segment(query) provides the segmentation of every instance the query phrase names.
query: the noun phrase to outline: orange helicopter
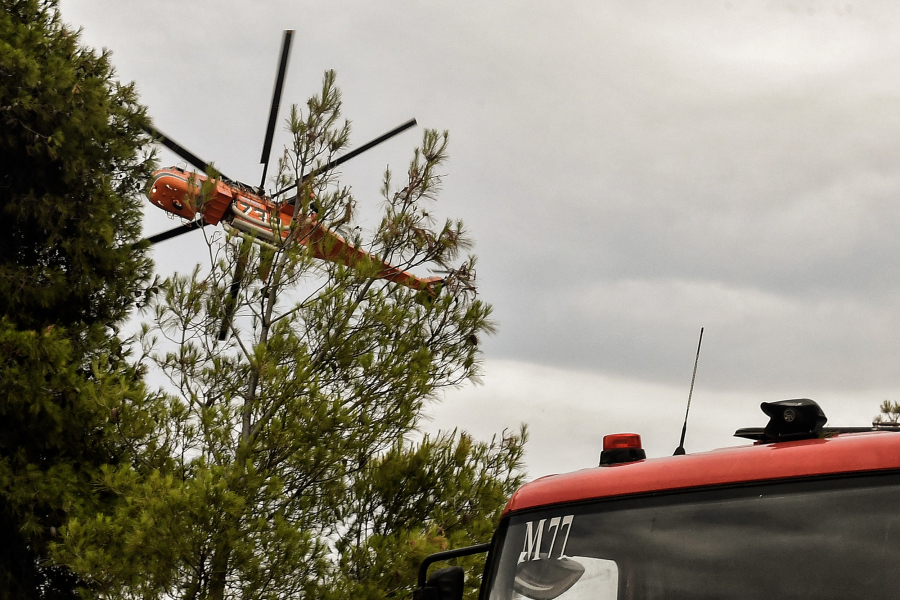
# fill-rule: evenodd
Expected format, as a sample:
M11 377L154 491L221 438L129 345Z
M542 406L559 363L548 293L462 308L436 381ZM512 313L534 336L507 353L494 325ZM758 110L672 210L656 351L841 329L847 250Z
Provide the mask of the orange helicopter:
M273 137L290 50L293 30L287 30L284 35L279 66L261 160L263 171L260 186L253 187L220 174L209 198L199 203L201 185L208 180L209 165L192 153L155 128L146 130L154 138L196 168L199 172L190 172L178 166L159 169L153 173L148 193L149 200L154 205L189 222L147 238L151 245L206 226L222 223L224 227L246 233L254 243L278 246L291 236L299 243L311 248L316 259L352 265L359 260L374 261L383 265L377 277L435 295L443 278L437 277L422 278L384 262L354 246L318 222L315 214L295 215L293 201L277 202L277 198L294 188L296 184L269 195L265 193L264 187ZM415 125L417 121L413 119L387 133L307 174L308 179L330 170ZM240 262L230 291L232 298L237 296L242 275ZM223 339L231 315L223 324ZM292 221L297 224L291 232Z
M203 226L221 224L227 229L234 229L249 234L251 240L257 243L276 246L292 236L298 243L311 247L315 258L350 265L362 259L377 261L373 256L345 241L342 237L318 223L314 214L295 219L293 202L277 204L269 197L258 193L245 185L221 179L216 180L211 196L198 208L201 187L209 177L177 167L162 168L154 172L148 196L152 204L166 211L189 220L185 225L148 238L152 244ZM397 283L418 291L431 289L442 279L438 277L421 278L385 263L377 277ZM296 221L299 227L291 231L291 221Z

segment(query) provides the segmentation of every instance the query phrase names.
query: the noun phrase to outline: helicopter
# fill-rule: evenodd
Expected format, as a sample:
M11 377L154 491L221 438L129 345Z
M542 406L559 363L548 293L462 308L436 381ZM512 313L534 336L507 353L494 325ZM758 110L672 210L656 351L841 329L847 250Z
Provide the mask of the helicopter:
M295 214L293 198L281 201L277 199L298 186L297 182L271 194L265 193L265 184L273 139L294 30L285 30L278 69L260 163L264 166L260 185L255 187L219 173L210 181L211 166L155 127L144 129L153 138L198 170L190 172L185 167L175 166L158 169L152 175L147 195L151 204L186 221L181 225L145 239L152 245L209 225L222 225L228 231L234 230L246 240L257 244L278 247L292 240L311 249L314 258L351 266L361 260L383 265L377 277L432 296L438 294L443 277L422 278L382 261L350 243L318 221L315 212L308 214ZM303 181L323 174L417 124L414 118L402 125L306 174ZM239 261L230 288L231 306L237 296L243 276L243 262ZM228 313L223 323L220 339L226 338L233 313ZM200 189L206 181L211 194L200 203Z

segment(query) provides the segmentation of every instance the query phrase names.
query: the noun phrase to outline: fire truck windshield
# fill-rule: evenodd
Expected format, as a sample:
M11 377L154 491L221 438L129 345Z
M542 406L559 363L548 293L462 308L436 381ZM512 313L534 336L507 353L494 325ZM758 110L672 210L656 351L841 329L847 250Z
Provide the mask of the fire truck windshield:
M888 474L775 483L558 506L511 516L497 537L502 551L491 560L486 600L557 600L793 599L897 598L900 587L897 568L900 563L900 474Z

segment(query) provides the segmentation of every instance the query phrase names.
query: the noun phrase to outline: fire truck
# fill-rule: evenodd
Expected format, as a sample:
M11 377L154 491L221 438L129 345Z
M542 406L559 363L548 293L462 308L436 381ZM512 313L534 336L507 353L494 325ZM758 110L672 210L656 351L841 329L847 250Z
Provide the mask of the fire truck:
M491 543L434 554L421 564L416 600L461 600L463 591L463 570L456 565L427 574L431 564L479 552L487 552L479 600L534 600L831 599L900 597L900 438L895 427L825 427L826 418L821 408L809 398L761 404L770 421L765 427L740 429L735 435L752 440L752 445L647 460L638 434L616 434L605 436L599 467L541 478L523 486L509 499Z

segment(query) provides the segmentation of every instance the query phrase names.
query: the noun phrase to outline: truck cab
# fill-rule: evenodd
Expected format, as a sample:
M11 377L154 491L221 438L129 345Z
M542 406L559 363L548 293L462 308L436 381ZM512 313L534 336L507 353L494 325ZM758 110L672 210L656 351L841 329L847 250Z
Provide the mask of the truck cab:
M545 477L523 486L510 499L490 545L479 600L654 600L738 598L793 599L897 598L900 590L900 434L874 428L826 428L824 415L816 403L805 399L762 404L771 421L765 428L740 430L736 433L754 441L752 445L648 460L643 458L639 436L631 434L608 435L600 467ZM422 589L436 589L451 569L442 569ZM452 600L444 593L439 593L440 600Z

